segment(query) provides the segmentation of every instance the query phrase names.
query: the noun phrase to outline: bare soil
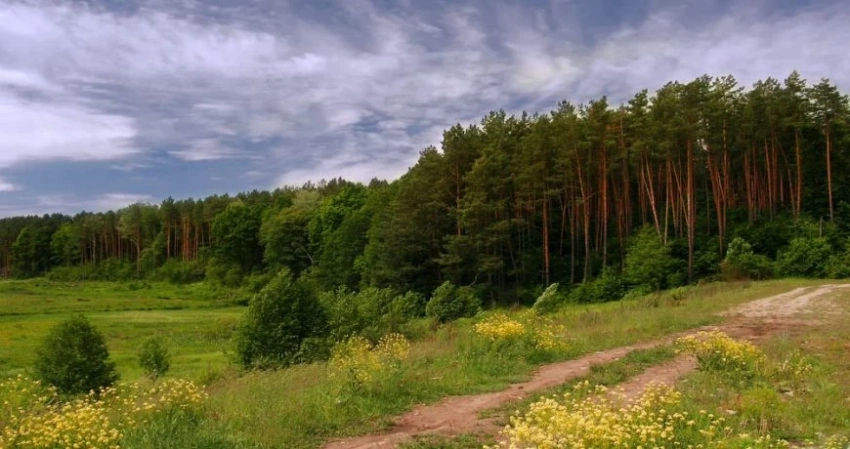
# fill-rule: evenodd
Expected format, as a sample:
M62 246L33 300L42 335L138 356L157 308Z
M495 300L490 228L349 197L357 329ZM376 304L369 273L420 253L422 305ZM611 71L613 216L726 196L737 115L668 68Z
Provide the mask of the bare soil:
M589 374L591 365L612 362L635 350L669 344L677 338L703 330L719 329L736 338L754 341L782 332L820 323L824 312L829 314L832 309L828 301L816 301L838 290L850 288L849 284L799 288L779 295L753 301L733 308L723 314L729 319L721 326L702 328L647 342L592 353L577 359L541 366L527 382L514 384L505 390L484 394L448 397L434 404L419 406L407 413L396 418L392 427L384 433L337 440L327 444L324 449L358 449L393 448L417 435L434 434L449 436L464 434L497 434L501 429L497 418L480 418L480 413ZM673 360L650 368L617 387L617 391L627 398L638 396L651 384L674 385L676 381L696 368L696 362L690 357L680 356Z

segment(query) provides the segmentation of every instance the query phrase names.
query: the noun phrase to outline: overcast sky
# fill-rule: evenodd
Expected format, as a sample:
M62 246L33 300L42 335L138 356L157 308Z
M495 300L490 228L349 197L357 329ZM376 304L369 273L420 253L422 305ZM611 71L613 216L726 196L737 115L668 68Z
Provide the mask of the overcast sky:
M169 195L178 198L274 187L339 176L363 182L375 177L395 179L414 163L421 149L439 143L442 130L454 123L473 123L491 110L545 112L565 98L578 103L607 94L615 104L626 100L642 88L654 89L671 80L687 81L702 74L734 74L743 85L768 76L782 79L796 68L811 81L828 76L845 91L850 87L850 6L843 1L598 0L480 1L430 0L241 0L0 0L0 215L114 209L137 201L158 202Z

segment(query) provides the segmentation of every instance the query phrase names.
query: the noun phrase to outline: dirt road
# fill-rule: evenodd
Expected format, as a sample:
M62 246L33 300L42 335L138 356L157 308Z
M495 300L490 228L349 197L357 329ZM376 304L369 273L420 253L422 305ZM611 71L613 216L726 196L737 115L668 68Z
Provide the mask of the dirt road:
M757 340L795 327L818 324L818 318L812 314L816 302L818 312L831 310L829 303L817 301L838 290L850 288L850 284L800 288L778 295L749 302L725 312L728 321L722 325L692 330L652 341L596 352L576 359L540 367L528 381L515 384L504 390L485 394L449 397L435 404L417 407L396 419L394 426L385 433L332 441L324 449L363 449L392 448L416 435L433 434L448 436L472 433L496 434L501 428L491 419L479 418L481 412L556 386L589 373L591 365L612 362L633 351L670 343L679 337L708 329L720 329L735 338ZM629 398L638 395L651 383L673 384L684 375L696 368L696 364L691 358L683 356L651 368L617 387Z

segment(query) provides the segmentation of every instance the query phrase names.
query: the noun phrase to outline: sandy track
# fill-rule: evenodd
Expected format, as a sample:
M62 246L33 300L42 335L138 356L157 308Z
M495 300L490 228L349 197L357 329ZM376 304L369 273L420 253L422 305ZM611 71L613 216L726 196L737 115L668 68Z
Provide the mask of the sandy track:
M795 327L817 324L816 320L802 319L808 312L812 312L815 300L841 289L850 288L848 284L800 288L781 294L743 304L724 313L728 318L728 322L720 326L703 328L675 334L656 340L592 353L577 359L541 366L527 382L513 384L505 390L484 394L448 397L432 405L419 406L395 419L395 425L385 433L338 440L325 444L324 449L361 449L392 448L416 435L435 434L450 436L468 433L482 433L493 434L502 429L491 419L479 418L481 412L553 387L588 374L592 365L612 362L635 350L646 349L673 342L678 337L709 329L720 329L735 338L755 340ZM638 396L649 384L673 385L680 378L696 368L693 358L682 356L667 362L650 368L617 387L627 398Z

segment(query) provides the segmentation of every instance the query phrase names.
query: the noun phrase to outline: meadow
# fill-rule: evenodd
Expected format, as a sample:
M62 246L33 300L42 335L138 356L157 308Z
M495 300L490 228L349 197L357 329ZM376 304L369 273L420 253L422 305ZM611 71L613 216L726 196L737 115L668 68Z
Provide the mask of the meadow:
M35 281L0 281L0 378L26 373L33 359L33 351L50 327L73 313L84 312L103 334L124 382L147 382L136 362L137 345L148 336L162 336L173 355L172 369L166 378L186 378L206 386L207 397L199 411L181 420L153 420L129 433L120 447L314 448L331 439L380 431L391 425L391 418L418 404L433 403L446 396L496 391L527 378L537 366L720 322L717 313L743 302L780 293L801 286L815 285L815 281L783 280L765 282L715 283L601 304L567 305L541 323L563 344L544 349L523 343L500 344L483 337L476 327L499 313L519 323L529 319L529 312L519 309L486 312L477 317L437 326L425 319L408 324L402 331L411 342L408 350L387 368L369 367L369 378L339 376L333 363L317 363L270 371L243 372L231 363L232 335L244 310L244 294L196 284L183 287L152 283L130 288L127 284L105 283L70 284ZM849 369L845 355L847 341L835 337L837 331L850 331L845 327L813 330L804 335L782 335L767 342L764 349L770 357L801 347L810 352L817 376L811 389L818 414L805 414L801 405L787 408L788 417L769 418L770 429L789 422L777 436L798 439L816 438L817 429L834 432L850 420L827 395L850 394L843 386L835 387L836 379ZM689 377L684 390L688 407L720 407L736 401L735 385L701 372ZM594 384L614 384L672 356L670 347L636 352L608 366L596 367L590 376ZM416 448L480 447L489 441L474 435L451 439L424 439L408 444ZM368 349L349 348L347 360L360 361ZM515 404L508 409L491 413L508 415L524 404Z

